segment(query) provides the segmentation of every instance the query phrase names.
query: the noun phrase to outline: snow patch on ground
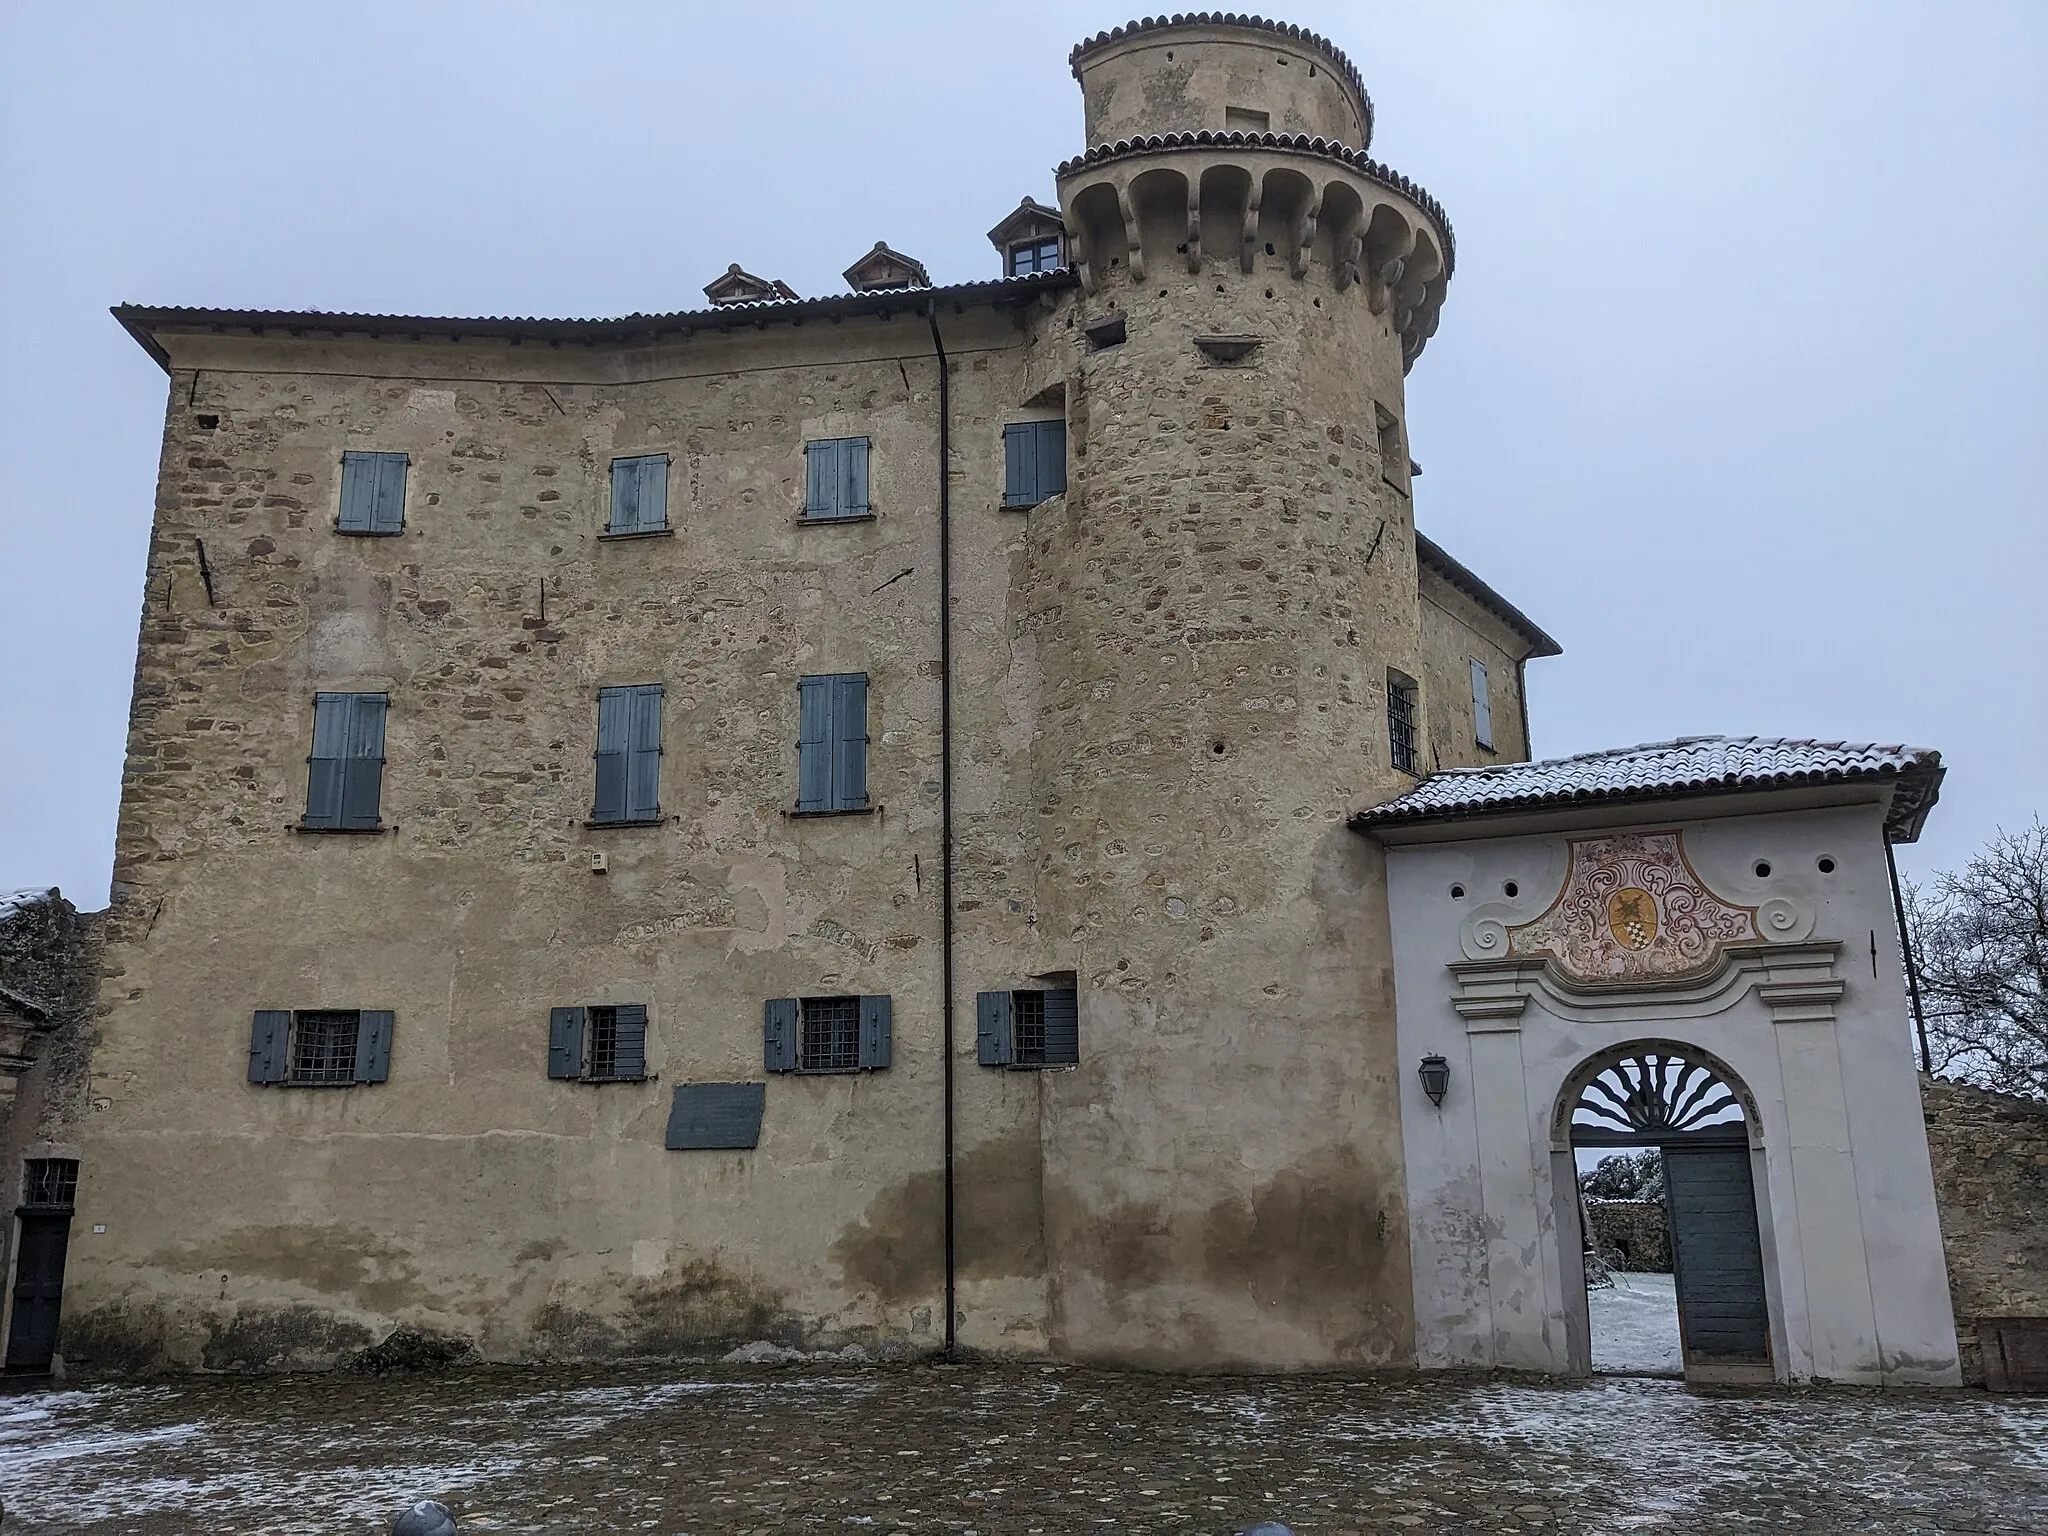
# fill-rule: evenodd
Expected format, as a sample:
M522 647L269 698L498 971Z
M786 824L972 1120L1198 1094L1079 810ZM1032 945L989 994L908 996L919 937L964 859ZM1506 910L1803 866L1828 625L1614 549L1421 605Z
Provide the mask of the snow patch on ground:
M1592 1368L1595 1372L1682 1375L1683 1368L1673 1274L1614 1271L1612 1286L1589 1290Z

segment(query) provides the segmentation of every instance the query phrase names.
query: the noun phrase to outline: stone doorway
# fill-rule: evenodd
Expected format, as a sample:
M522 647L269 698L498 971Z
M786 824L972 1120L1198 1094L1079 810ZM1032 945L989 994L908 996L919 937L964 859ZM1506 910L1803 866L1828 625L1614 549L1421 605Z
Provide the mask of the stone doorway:
M1574 1075L1580 1085L1568 1119L1574 1172L1586 1152L1655 1148L1661 1163L1661 1193L1670 1239L1678 1355L1686 1379L1694 1381L1770 1380L1774 1374L1771 1323L1752 1147L1753 1114L1745 1113L1745 1094L1718 1062L1690 1047L1661 1042L1638 1044L1603 1054ZM1655 1295L1648 1295L1634 1309L1613 1305L1617 1298L1587 1296L1586 1334L1595 1360L1601 1351L1593 1332L1595 1316L1654 1321ZM1586 1230L1582 1204L1572 1246L1584 1251ZM1656 1284L1638 1281L1634 1289L1654 1293Z

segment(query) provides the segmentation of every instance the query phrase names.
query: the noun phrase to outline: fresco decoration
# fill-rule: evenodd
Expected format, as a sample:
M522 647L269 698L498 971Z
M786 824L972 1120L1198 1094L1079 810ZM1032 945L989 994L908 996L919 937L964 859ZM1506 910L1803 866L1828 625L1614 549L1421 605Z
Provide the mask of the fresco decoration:
M1706 888L1686 859L1680 832L1641 832L1571 840L1568 876L1551 907L1531 922L1508 928L1511 956L1549 956L1568 975L1581 982L1626 984L1691 978L1712 969L1727 946L1762 943L1754 909L1725 901Z

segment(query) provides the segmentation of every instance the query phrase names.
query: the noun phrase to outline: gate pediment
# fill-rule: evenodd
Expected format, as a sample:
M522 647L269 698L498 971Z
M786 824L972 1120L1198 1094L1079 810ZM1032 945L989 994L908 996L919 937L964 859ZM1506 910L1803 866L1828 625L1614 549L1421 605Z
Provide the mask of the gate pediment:
M1680 832L1627 832L1570 841L1566 880L1549 908L1530 922L1507 928L1507 955L1518 958L1549 957L1563 974L1579 984L1638 985L1647 981L1675 981L1699 977L1715 969L1725 948L1759 943L1758 909L1729 901L1709 889L1686 858Z

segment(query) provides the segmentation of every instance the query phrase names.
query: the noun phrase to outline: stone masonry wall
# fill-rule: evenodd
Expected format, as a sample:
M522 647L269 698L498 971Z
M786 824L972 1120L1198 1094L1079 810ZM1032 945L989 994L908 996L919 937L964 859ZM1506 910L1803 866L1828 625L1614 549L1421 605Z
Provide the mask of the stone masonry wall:
M1981 1382L1983 1373L1974 1320L1994 1316L2048 1317L2048 1104L1987 1091L1939 1078L1922 1078L1927 1133L1966 1381Z

